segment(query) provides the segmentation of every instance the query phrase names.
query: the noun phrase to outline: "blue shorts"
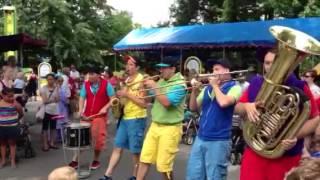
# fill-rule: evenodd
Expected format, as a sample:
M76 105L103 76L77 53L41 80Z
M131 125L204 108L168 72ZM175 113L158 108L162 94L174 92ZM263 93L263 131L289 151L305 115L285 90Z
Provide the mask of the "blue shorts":
M124 119L121 120L118 128L116 134L114 142L115 146L119 148L127 149L132 153L137 154L141 152L142 147L144 138L144 134L146 125L146 118L137 118L139 119L122 120Z

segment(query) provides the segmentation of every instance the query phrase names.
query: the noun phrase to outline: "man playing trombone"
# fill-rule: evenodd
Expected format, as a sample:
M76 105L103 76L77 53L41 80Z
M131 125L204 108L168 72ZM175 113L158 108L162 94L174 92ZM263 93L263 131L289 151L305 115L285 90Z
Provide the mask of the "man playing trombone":
M146 80L144 84L149 88L154 90L154 94L155 100L152 109L152 122L145 139L140 157L140 161L137 179L140 180L144 180L149 168L150 164L156 164L158 171L163 174L163 179L168 180L173 180L173 164L178 148L182 133L182 122L184 115L184 110L186 91L186 85L181 83L185 81L181 73L176 73L176 59L169 57L165 57L162 63L155 65L159 68L162 78L157 83L152 80Z
M143 142L146 123L147 110L146 110L147 104L143 98L145 93L139 90L143 87L143 74L138 73L139 67L139 63L138 59L127 55L124 59L126 62L126 70L128 77L125 83L127 86L117 92L117 96L125 100L123 113L124 113L117 130L114 142L114 148L110 159L109 164L104 176L99 180L111 180L112 174L120 159L123 149L128 149L132 153L133 157L133 176L128 179L131 180L135 180L138 168L139 158Z
M218 180L225 180L227 175L227 170L228 158L231 148L231 129L233 113L236 101L237 101L241 94L241 87L231 78L230 67L229 63L225 60L221 60L214 61L213 68L213 73L211 77L209 77L209 85L202 90L199 95L199 86L195 85L192 90L189 106L191 111L202 111L200 117L198 136L197 136L192 148L189 158L186 178L188 180L203 180L207 179Z

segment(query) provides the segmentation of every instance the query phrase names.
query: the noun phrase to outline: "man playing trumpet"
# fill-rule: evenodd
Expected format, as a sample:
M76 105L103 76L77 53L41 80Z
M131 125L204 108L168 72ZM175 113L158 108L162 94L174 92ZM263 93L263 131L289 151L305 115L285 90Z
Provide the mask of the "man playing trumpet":
M230 74L230 64L225 60L222 59L215 61L212 67L214 75L209 78L209 85L202 90L199 95L199 89L197 85L194 86L191 94L189 106L191 111L201 111L200 121L198 134L194 143L189 158L186 179L189 180L204 180L206 179L225 180L227 176L227 171L228 159L231 148L231 130L233 113L235 105L241 94L241 87L234 81L233 81Z
M128 77L125 83L127 86L117 92L117 96L120 98L124 98L125 102L124 103L123 117L120 121L119 126L116 133L113 152L109 161L109 164L104 176L99 180L108 180L112 179L112 174L120 159L123 149L128 149L132 153L133 157L133 176L128 179L131 180L135 180L137 172L140 154L143 142L146 123L147 110L146 110L147 104L143 98L145 92L139 91L143 86L143 74L138 73L139 67L139 63L138 59L130 56L126 56L124 60L126 61L126 70Z
M184 117L184 110L186 91L186 85L180 83L185 81L181 73L176 73L176 64L177 60L169 57L165 57L161 64L155 65L159 68L162 78L157 83L152 80L146 80L144 84L149 88L154 89L155 100L152 109L152 123L149 129L144 142L140 158L140 161L137 179L142 180L144 179L148 171L150 164L156 164L158 171L163 174L163 179L167 180L169 179L173 179L173 164L178 148L182 133L182 121Z

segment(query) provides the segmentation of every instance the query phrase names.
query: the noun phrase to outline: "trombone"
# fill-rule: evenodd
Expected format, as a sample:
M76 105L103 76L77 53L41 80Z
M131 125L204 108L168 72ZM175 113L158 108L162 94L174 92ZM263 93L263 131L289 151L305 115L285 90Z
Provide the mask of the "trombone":
M232 71L224 73L215 73L203 74L199 74L195 77L200 78L202 78L216 76L224 75L231 74L229 75L234 74L242 74L252 72L255 70L252 68L250 68L245 70L240 70Z
M152 80L161 78L160 77L160 75L156 75L152 76L145 75L145 77L141 80L136 82L130 83L127 84L126 87L130 87L143 82L147 80Z
M243 76L238 77L223 81L223 82L232 81L237 81L242 80L246 77L244 76L243 75L244 73L248 73L253 71L253 69L248 69L246 70L242 70L232 71L224 73L219 73L203 74L199 74L194 77L196 78L193 78L189 81L183 81L171 84L158 87L154 88L151 88L141 89L138 91L147 91L164 88L173 86L183 84L189 83L193 86L195 84L199 82L199 80L197 79L209 78L209 77L225 75L230 74L239 74ZM209 85L207 84L202 84L205 85Z
M143 89L144 91L149 90L153 90L161 88L168 87L181 84L188 82L190 82L192 86L191 87L187 87L182 89L174 90L158 94L148 95L143 97L139 97L143 99L146 98L157 97L155 96L165 95L171 93L183 91L187 91L192 89L196 83L200 83L202 87L207 86L210 84L208 83L203 84L195 79L190 80L192 81L186 81L179 83L168 85L160 87L147 89ZM234 78L233 78L229 80L223 81L224 82L232 81L236 81L245 79L243 75L242 77Z

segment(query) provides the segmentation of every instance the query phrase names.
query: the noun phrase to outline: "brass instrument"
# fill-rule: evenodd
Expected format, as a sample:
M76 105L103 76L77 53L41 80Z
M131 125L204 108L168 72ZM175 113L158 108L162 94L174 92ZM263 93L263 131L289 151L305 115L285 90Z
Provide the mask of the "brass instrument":
M239 70L233 71L222 73L215 73L203 74L199 74L195 77L200 78L206 78L214 76L226 75L231 74L229 75L234 74L242 74L252 72L255 70L252 68L248 68L250 69L243 70Z
M300 62L304 59L305 55L320 55L320 42L304 33L287 27L279 26L272 26L269 30L274 37L278 40L278 52L270 71L264 78L264 81L260 90L254 102L262 102L263 107L257 107L257 109L260 113L258 122L255 123L245 120L243 130L244 134L244 138L247 143L255 152L264 157L269 158L279 158L285 151L281 144L281 140L294 138L304 123L308 119L310 108L310 103L294 89L287 86L282 85Z
M130 87L143 82L147 80L152 80L160 78L160 75L156 75L154 76L145 76L142 80L132 83L128 83L127 82L126 87Z
M140 89L140 91L147 91L164 88L173 86L183 84L189 83L193 86L194 84L199 83L199 79L205 79L209 78L213 76L225 75L230 74L241 74L248 73L253 71L253 69L248 69L246 70L242 70L232 71L224 73L220 73L202 74L198 74L197 73L196 78L193 78L189 81L182 81L175 83L163 86L158 87L156 88L152 88ZM228 80L222 82L232 81L236 81L241 80L245 78L244 76L239 76L241 77L232 78ZM207 85L206 83L205 85Z
M112 113L115 119L119 119L121 115L121 106L119 98L114 98L112 99L111 100L111 107Z

